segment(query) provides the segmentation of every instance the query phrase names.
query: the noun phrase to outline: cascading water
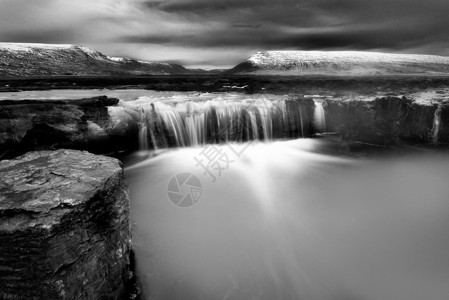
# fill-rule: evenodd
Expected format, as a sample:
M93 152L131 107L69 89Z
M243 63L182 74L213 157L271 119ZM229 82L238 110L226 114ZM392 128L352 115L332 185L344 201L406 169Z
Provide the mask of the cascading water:
M139 150L141 151L145 151L149 150L148 133L148 127L146 118L147 116L143 108L142 107L141 118L138 124L139 130Z
M146 123L142 123L144 124L139 124L139 150L141 151L145 151L149 150L148 135L148 128Z
M281 138L293 138L305 136L301 110L300 106L291 106L300 112L294 115L287 108L284 100L278 100L272 101L263 99L249 100L210 100L198 102L190 101L172 103L159 101L148 101L141 101L135 104L142 107L142 113L139 137L140 144L149 142L145 135L151 135L151 145L141 145L140 150L149 149L158 144L170 146L184 147L202 145L208 143L223 143L229 141L241 142L251 140L269 140Z
M326 129L325 112L324 110L322 101L319 101L315 100L314 103L315 103L314 116L314 125L318 132L324 132Z
M438 137L440 128L441 120L442 107L440 104L435 111L434 116L432 131L431 130L432 142L434 144L438 144Z

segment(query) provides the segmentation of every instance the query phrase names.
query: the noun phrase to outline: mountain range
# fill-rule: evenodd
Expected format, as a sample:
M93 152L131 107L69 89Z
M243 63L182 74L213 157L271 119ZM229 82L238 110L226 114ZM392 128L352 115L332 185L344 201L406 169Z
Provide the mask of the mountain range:
M110 57L86 47L73 45L34 44L12 43L0 43L0 77L23 77L36 76L69 75L81 76L94 75L153 75L196 74L203 70L190 70L178 64L141 61L129 58L115 57Z
M375 52L349 51L267 51L256 53L231 69L225 70L223 74L234 75L349 75L353 76L376 75L399 75L403 74L420 75L449 75L449 57L428 55L402 54L394 54ZM111 57L99 52L82 46L58 44L46 44L0 43L0 77L60 76L64 75L81 76L160 75L215 74L223 72L223 70L216 70L188 69L178 64L143 61L121 57Z
M449 57L429 55L403 54L395 54L375 52L349 51L268 51L256 53L227 72L233 74L274 75L367 75L389 75L412 74L440 75L443 74L449 75Z

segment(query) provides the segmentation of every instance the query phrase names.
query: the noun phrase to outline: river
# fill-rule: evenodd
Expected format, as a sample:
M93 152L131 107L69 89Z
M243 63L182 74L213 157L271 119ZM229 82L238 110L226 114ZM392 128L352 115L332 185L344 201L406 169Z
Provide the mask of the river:
M142 289L142 298L160 300L231 299L375 300L449 300L449 183L449 155L442 150L401 146L389 149L348 143L331 136L305 138L303 119L304 115L301 107L293 116L282 95L249 95L234 93L158 92L142 90L61 90L9 93L0 93L0 99L72 99L102 95L119 98L142 113L139 138L141 150L123 159L131 194L131 211L136 270ZM313 115L313 123L318 132L326 132L325 110L317 98ZM214 135L224 135L216 145L207 144ZM438 132L439 124L437 111L433 131ZM166 149L167 144L180 147ZM256 138L262 141L247 141Z
M362 152L352 153L335 138L316 138L273 142L194 147L160 152L137 163L135 157L127 163L126 172L132 195L133 237L138 276L143 288L144 299L275 299L398 300L425 299L444 300L449 296L449 237L446 232L449 227L449 155L431 150L404 151L404 149L366 155ZM221 152L218 165L211 164L208 172L197 161L206 162L206 155ZM190 195L184 204L173 201L173 178L177 178L179 195Z

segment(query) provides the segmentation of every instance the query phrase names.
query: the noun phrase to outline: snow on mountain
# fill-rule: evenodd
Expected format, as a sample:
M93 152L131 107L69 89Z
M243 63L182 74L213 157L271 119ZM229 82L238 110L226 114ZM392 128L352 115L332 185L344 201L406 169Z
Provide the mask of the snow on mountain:
M31 52L35 49L46 49L50 50L61 49L68 49L74 47L74 45L66 44L49 44L29 43L0 43L0 50L17 51L27 52Z
M240 64L229 71L231 73L272 74L286 75L319 74L325 75L329 74L338 75L377 75L400 74L449 74L449 57L426 55L400 54L394 54L375 52L347 51L268 51L256 53Z
M0 43L0 77L6 77L15 76L19 77L57 75L76 75L80 76L87 75L157 75L180 74L189 73L189 70L179 65L163 63L143 62L128 58L106 56L100 52L81 46L63 44L59 45L51 44L17 43Z
M115 57L107 56L107 58L113 61L118 62L122 62L126 60L125 58L121 57Z

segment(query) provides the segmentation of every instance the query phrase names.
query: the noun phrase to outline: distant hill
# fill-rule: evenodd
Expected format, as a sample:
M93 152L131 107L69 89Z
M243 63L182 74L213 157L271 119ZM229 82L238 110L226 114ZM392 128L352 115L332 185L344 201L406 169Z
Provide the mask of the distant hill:
M0 77L21 77L38 76L61 75L76 75L80 76L87 75L162 75L185 74L197 74L202 73L202 70L189 70L180 65L175 64L140 61L128 58L114 57L110 57L86 47L71 45L35 44L11 43L0 43Z
M393 54L374 52L348 51L269 51L256 53L225 73L232 74L276 75L382 75L417 74L438 75L445 74L449 75L449 57L426 55L400 54Z

